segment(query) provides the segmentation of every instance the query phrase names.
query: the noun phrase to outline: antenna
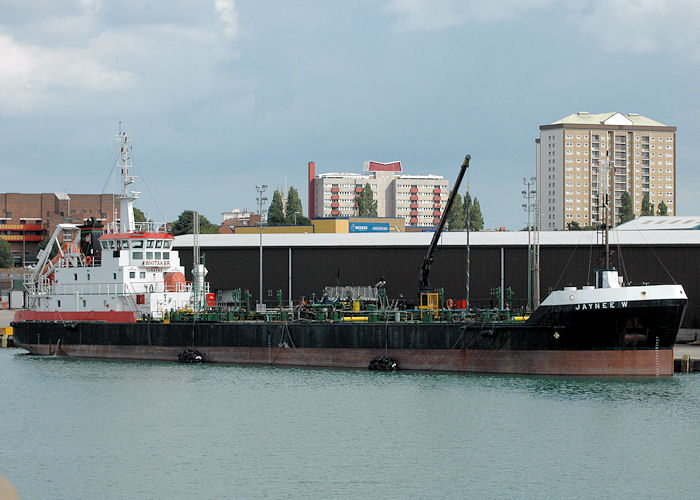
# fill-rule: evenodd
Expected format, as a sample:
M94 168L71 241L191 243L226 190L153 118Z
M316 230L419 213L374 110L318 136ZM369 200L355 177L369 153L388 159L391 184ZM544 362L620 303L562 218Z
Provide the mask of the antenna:
M122 188L120 193L115 197L119 200L119 208L120 218L119 231L123 233L135 232L135 222L133 210L133 204L140 193L133 191L129 192L129 186L135 182L135 176L129 175L129 169L132 165L131 158L129 154L130 146L129 139L126 133L121 130L121 122L119 122L120 131L117 140L120 144L120 156L117 165L120 167Z

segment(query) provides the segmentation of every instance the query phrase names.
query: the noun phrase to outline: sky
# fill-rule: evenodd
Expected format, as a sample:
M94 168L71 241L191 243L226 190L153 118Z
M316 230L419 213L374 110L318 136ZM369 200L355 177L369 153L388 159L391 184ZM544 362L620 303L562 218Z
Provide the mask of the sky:
M546 0L361 0L348 1L160 0L34 0L27 2L0 0L0 192L112 193L111 173L119 122L131 138L140 199L135 204L155 220L174 220L185 209L195 209L217 224L223 212L238 208L257 209L255 185L267 184L269 200L275 187L295 185L307 212L307 161L315 161L317 172L361 172L364 160L401 161L406 174L442 174L453 184L465 154L472 154L469 176L470 193L479 199L487 228L521 229L528 219L522 207L522 178L535 175L535 142L540 127L577 111L637 113L677 128L677 215L700 215L700 122L700 30L700 2L661 0L554 1Z

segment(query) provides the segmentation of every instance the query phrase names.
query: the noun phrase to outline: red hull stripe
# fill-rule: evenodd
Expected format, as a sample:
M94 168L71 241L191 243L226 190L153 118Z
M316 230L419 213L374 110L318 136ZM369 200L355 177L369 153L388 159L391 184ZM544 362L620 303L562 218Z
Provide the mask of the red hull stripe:
M29 311L22 310L16 312L14 321L65 321L99 321L111 323L136 323L136 318L134 312L130 311L87 311L83 312L77 311Z

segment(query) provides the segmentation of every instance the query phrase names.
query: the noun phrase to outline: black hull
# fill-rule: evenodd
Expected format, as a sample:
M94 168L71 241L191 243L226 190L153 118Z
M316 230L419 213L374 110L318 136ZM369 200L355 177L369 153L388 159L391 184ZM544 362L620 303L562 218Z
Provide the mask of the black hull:
M685 300L664 300L657 303L643 302L627 304L625 308L577 311L572 306L541 308L526 323L411 323L303 322L158 323L154 322L122 323L84 322L14 322L15 343L35 353L99 357L176 360L179 352L188 347L208 353L206 361L265 363L322 366L366 367L372 356L391 352L398 356L401 368L512 373L589 373L588 366L597 374L672 374L672 356L663 355L664 366L659 370L659 354L636 360L642 351L656 352L671 351L686 305ZM638 353L626 357L627 352Z

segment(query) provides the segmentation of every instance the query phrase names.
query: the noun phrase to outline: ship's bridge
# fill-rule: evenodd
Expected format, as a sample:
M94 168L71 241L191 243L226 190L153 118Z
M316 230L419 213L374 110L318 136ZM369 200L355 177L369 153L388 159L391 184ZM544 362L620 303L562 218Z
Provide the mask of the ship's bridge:
M130 265L135 266L160 267L169 267L171 264L171 250L174 238L173 236L167 233L109 233L102 235L99 239L103 254L110 251L115 252L128 252Z

